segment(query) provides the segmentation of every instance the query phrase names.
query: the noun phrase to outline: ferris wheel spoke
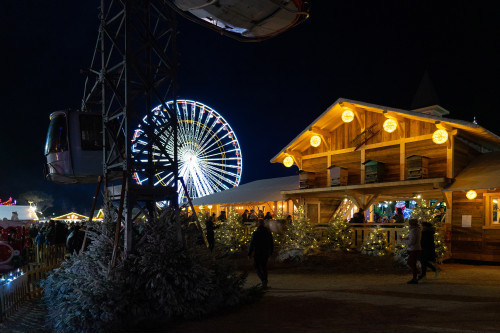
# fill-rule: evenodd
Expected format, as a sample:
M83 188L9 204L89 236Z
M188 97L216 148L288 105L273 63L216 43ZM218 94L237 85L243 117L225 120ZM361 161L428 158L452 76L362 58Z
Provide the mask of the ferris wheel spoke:
M226 173L222 170L221 169L210 166L207 166L207 172L212 175L218 179L223 180L229 184L235 183L234 182L234 181L230 179L228 179L225 175Z
M222 172L220 169L216 169L212 168L213 171L215 171L215 175L216 175L225 181L230 184L234 183L234 181L233 180L228 178L229 177L237 177L237 174L223 170Z
M210 162L206 162L206 164L212 166L217 167L224 168L224 170L226 170L230 168L234 168L235 169L239 168L239 166L235 165L226 164ZM230 173L229 171L228 173Z
M178 192L179 200L187 196L198 197L239 185L241 176L242 164L241 150L234 132L224 118L214 110L204 104L191 100L167 101L152 110L149 117L144 117L138 129L134 132L131 149L134 160L140 163L147 163L148 157L153 156L153 163L167 170L155 174L155 185L167 185L171 186L174 182L175 174L166 169L172 166L172 158L175 151L174 146L177 142L178 164L178 176L184 178L187 192L178 184ZM137 182L141 184L149 181L144 172L138 172L133 175ZM177 140L174 140L172 122L177 116ZM148 133L155 137L149 139ZM152 127L151 132L147 127Z

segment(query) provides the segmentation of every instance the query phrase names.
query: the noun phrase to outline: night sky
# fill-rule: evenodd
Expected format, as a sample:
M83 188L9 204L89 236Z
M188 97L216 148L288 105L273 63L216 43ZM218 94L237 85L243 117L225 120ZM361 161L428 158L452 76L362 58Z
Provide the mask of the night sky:
M476 116L478 123L494 133L500 134L497 110L500 100L499 40L500 34L500 18L494 2L449 1L355 1L311 0L310 18L303 24L275 38L259 43L241 43L178 17L179 29L179 98L197 100L217 110L229 123L237 135L243 154L242 184L264 178L292 175L297 172L296 167L288 169L280 164L270 164L269 160L338 98L342 97L397 108L408 109L424 72L428 72L441 105L451 113L448 117L470 121ZM1 73L0 78L0 198L4 200L11 196L16 199L23 192L37 190L52 194L56 200L56 207L45 214L64 213L70 210L89 211L95 186L76 186L58 185L45 180L43 173L45 139L50 112L68 108L79 108L85 79L79 70L88 68L97 38L99 1L26 0L0 2Z

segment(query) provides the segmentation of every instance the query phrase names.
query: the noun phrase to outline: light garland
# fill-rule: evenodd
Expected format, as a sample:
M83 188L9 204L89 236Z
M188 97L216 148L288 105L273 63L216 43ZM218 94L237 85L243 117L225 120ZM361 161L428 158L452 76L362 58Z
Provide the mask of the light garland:
M354 114L353 111L349 109L345 109L341 116L343 121L346 123L352 122L354 118Z
M311 146L316 147L318 147L321 143L321 137L317 135L313 135L310 140L310 142Z
M470 200L472 200L476 198L477 196L477 192L473 190L469 190L466 194L466 197Z
M437 144L441 144L445 143L448 139L448 133L447 131L442 129L438 129L433 133L432 138L433 142Z
M289 167L293 166L294 162L292 157L290 156L288 156L284 158L283 163L285 167Z
M394 132L397 128L397 122L393 119L389 118L383 123L383 127L386 132L390 133Z

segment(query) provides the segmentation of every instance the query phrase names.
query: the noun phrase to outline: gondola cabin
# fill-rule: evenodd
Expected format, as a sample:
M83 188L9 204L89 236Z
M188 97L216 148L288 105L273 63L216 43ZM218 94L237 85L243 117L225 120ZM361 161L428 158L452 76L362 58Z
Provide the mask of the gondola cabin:
M50 116L50 122L45 145L45 155L47 160L46 169L46 178L54 182L67 184L76 183L95 183L98 176L103 173L102 159L103 155L103 147L102 118L101 114L71 110L53 112Z
M300 0L275 1L269 0L252 0L250 6L247 1L239 0L171 0L177 12L190 20L228 36L245 41L259 41L273 37L299 24L308 18L308 6L307 2Z

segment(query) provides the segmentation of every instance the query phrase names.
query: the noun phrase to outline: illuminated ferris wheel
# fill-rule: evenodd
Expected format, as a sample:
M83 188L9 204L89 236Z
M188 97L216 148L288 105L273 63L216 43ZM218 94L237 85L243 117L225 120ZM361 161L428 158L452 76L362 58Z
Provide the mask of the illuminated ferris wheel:
M178 175L184 180L189 196L193 198L203 197L212 193L238 186L240 182L242 169L242 153L236 135L225 119L213 109L199 102L190 100L177 100L175 108L178 120L178 156L179 166ZM161 105L152 110L151 121L155 123L155 135L158 135L163 147L170 156L174 156L174 137L160 132L164 125L169 122L169 113L162 111ZM132 155L142 161L147 162L147 153L148 137L139 124L139 128L135 130L132 142ZM168 186L174 182L174 173L162 171L156 174L154 184ZM180 205L188 199L183 188L179 183L178 188ZM134 178L140 184L146 181L147 177L139 173L135 173ZM165 159L157 159L153 162L166 166L171 163ZM153 157L160 156L160 148L153 146ZM174 110L173 101L168 101L167 106ZM142 121L147 124L147 116Z

